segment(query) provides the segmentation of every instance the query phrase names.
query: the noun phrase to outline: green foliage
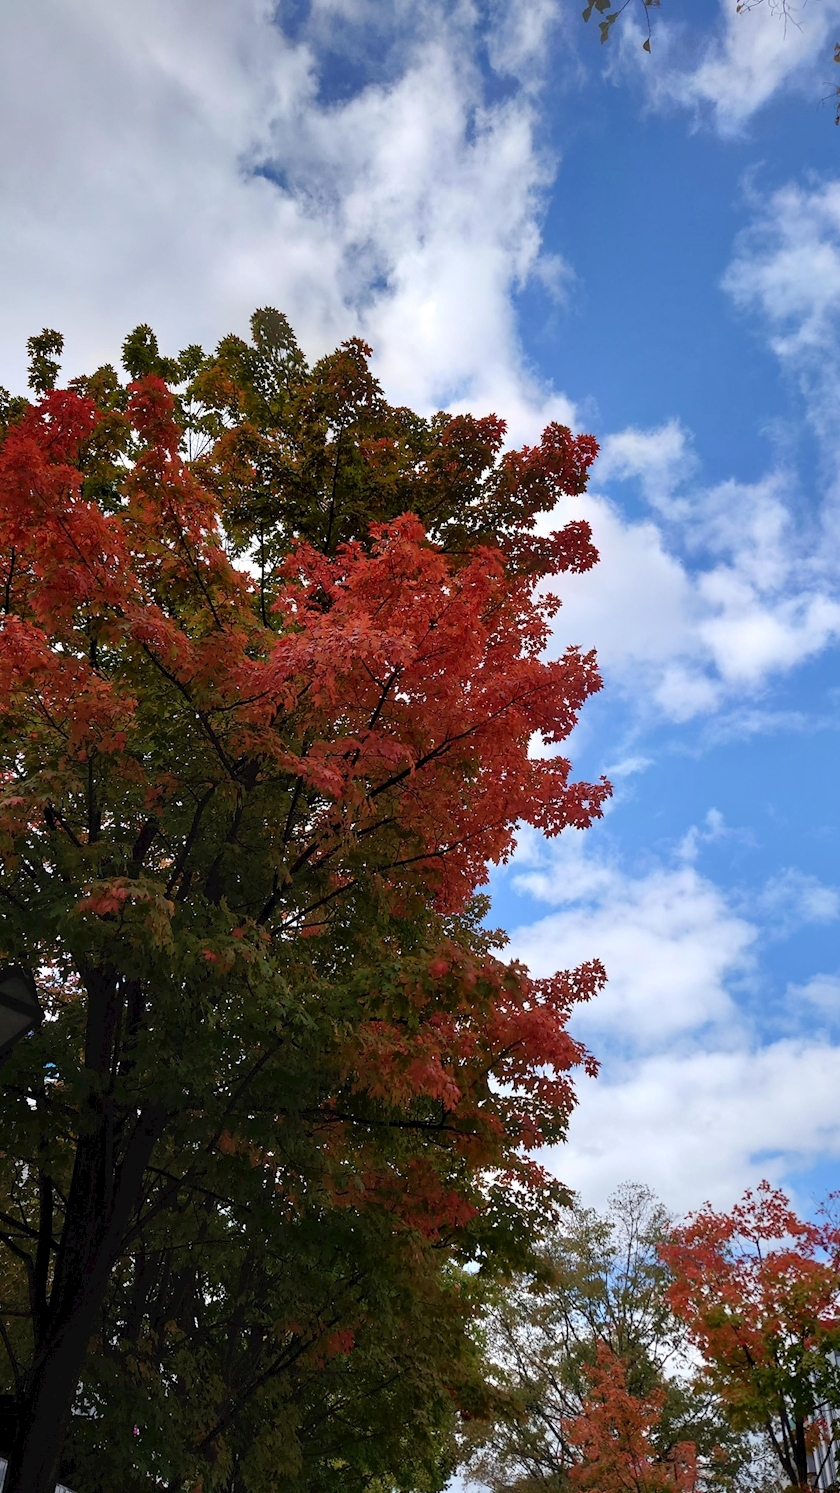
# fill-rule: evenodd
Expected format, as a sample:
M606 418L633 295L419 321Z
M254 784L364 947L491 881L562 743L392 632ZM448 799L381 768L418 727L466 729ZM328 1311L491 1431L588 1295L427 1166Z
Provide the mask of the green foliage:
M480 1386L472 1354L465 1349L464 1322L474 1308L475 1284L389 1237L380 1220L363 1220L315 1204L279 1228L267 1199L261 1208L233 1208L225 1222L203 1205L185 1211L180 1251L172 1235L147 1240L130 1278L115 1284L105 1314L106 1339L88 1367L82 1396L96 1413L95 1423L76 1421L66 1470L85 1490L143 1489L154 1476L189 1487L199 1475L206 1488L364 1489L377 1479L384 1488L438 1489L450 1472L456 1397ZM127 1423L140 1429L136 1438L123 1435Z
M685 1332L669 1308L665 1296L672 1277L659 1256L659 1246L668 1235L670 1216L647 1187L626 1185L614 1195L604 1216L578 1206L568 1210L561 1225L545 1242L540 1266L498 1291L484 1325L484 1347L492 1366L493 1409L487 1420L470 1421L463 1435L462 1452L471 1476L497 1493L569 1493L577 1455L567 1436L568 1425L583 1412L599 1344L610 1350L623 1364L627 1390L640 1401L664 1390L664 1405L654 1433L654 1447L664 1462L684 1442L697 1447L705 1488L720 1490L746 1489L753 1469L753 1449L746 1439L732 1432L720 1407L697 1379L689 1357Z
M35 394L40 396L54 389L60 366L59 360L64 346L64 339L62 334L54 330L44 329L40 334L34 335L28 339L29 369L28 384Z
M419 416L388 406L357 341L309 368L281 314L256 312L251 343L228 337L211 357L194 345L167 359L147 326L125 339L128 388L109 365L20 409L0 448L0 553L4 558L0 659L0 955L37 970L50 1018L0 1070L0 1370L17 1427L6 1493L52 1493L64 1434L63 1479L89 1493L163 1486L172 1493L439 1488L451 1467L458 1415L481 1413L487 1397L468 1324L496 1277L526 1265L566 1194L533 1164L531 1149L563 1139L574 1096L570 1073L593 1062L565 1029L571 1008L604 981L597 962L542 982L500 959L476 892L524 819L553 834L597 816L609 785L572 783L565 759L529 755L533 732L560 743L599 681L593 654L543 658L552 601L534 595L534 581L596 560L586 524L535 535L536 517L584 485L595 442L550 425L538 447L501 454L501 420ZM32 339L48 380L56 343Z
M28 402L23 396L11 396L8 390L0 385L0 440L5 434L9 425L22 416L27 408Z

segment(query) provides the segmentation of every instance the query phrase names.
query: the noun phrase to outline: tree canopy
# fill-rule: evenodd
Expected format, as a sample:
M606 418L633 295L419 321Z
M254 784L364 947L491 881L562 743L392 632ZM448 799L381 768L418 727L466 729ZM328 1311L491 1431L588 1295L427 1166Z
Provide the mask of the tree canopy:
M837 1442L840 1405L840 1227L830 1205L816 1221L801 1220L783 1192L764 1182L726 1214L705 1206L676 1231L662 1252L675 1276L667 1294L703 1356L705 1376L735 1427L764 1431L781 1471L791 1487L809 1489L822 1486L822 1475Z
M5 1493L51 1493L58 1469L86 1493L120 1487L260 1493L265 1488L439 1487L447 1472L443 1433L479 1390L467 1320L480 1282L527 1259L533 1234L564 1196L532 1160L533 1147L562 1139L574 1100L573 1069L594 1061L566 1030L570 1011L604 981L597 961L541 981L499 956L500 940L484 929L486 865L509 856L519 820L554 835L598 816L610 786L575 782L559 748L600 680L591 651L544 656L556 601L541 583L558 571L586 571L597 558L584 522L540 534L536 520L584 485L596 443L551 424L537 447L504 452L502 419L419 415L388 405L357 340L309 367L283 315L266 309L254 314L251 336L165 358L147 326L125 339L126 383L110 365L57 389L61 337L50 330L30 340L32 401L3 397L0 457L0 956L37 971L48 1019L0 1068L0 1311L10 1464Z
M470 1477L493 1493L574 1493L575 1488L600 1493L659 1493L668 1489L753 1493L761 1486L755 1450L741 1428L733 1428L717 1396L701 1375L684 1324L668 1299L675 1279L662 1254L672 1235L672 1219L648 1187L628 1184L618 1190L603 1213L575 1204L544 1237L539 1264L496 1289L485 1317L483 1348L488 1360L490 1391L485 1413L466 1423L462 1441Z

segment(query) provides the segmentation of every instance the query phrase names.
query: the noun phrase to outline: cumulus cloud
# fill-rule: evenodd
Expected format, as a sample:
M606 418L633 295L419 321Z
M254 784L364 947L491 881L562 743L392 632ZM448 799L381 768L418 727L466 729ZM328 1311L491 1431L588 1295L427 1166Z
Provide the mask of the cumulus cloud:
M34 0L9 15L0 70L0 196L5 208L0 270L6 288L1 324L4 382L20 385L25 337L46 322L67 332L70 370L113 356L125 331L139 320L151 320L168 348L246 328L248 312L267 300L286 310L314 354L354 331L375 343L379 368L391 396L434 408L440 402L472 402L510 415L514 435L533 437L546 418L570 418L570 403L539 385L526 368L518 342L510 290L533 274L559 275L563 266L542 265L538 214L552 164L541 157L532 100L541 73L535 57L557 10L553 0L507 5L482 30L472 6L428 1L371 15L351 0L318 0L304 29L285 35L268 0L150 0L142 12L91 0L68 9L59 0ZM323 97L326 40L339 29L350 56L362 34L389 62L344 98ZM505 98L488 103L476 59L482 45L506 80Z
M750 967L755 928L729 908L721 892L688 863L671 868L657 866L641 877L629 876L609 860L593 857L578 837L544 849L533 839L528 850L516 857L515 886L541 901L556 904L558 910L510 935L512 952L540 976L599 956L607 968L609 982L604 994L577 1015L576 1025L587 1040L620 1040L625 1051L657 1049L661 1043L712 1025L737 1025L737 1012L727 988L727 980Z
M595 647L607 681L624 687L642 702L652 698L663 713L682 719L717 705L719 692L714 681L686 668L698 651L695 586L684 563L669 550L663 531L652 520L629 521L609 499L594 493L575 499L568 512L589 521L600 557L599 566L584 576L566 576L562 586L563 606L555 624L555 646Z
M511 950L541 975L598 954L608 968L607 990L574 1017L575 1029L604 1061L598 1079L579 1081L580 1102L571 1124L568 1144L548 1154L550 1166L589 1203L600 1204L623 1179L643 1178L676 1210L696 1207L707 1197L724 1206L766 1174L776 1181L810 1165L819 1157L840 1155L840 1122L836 1105L840 1048L814 1033L813 1008L840 1015L840 980L822 974L786 993L787 1035L769 1041L744 1001L759 985L761 948L808 922L838 917L837 891L791 869L749 901L749 916L681 853L673 863L657 863L634 875L579 836L547 846L531 833L524 836L511 872L518 890L552 907L548 914L512 933ZM730 832L714 809L694 835L709 841Z
M596 485L633 480L653 515L633 520L611 499L595 492L574 500L574 513L589 520L601 559L593 573L563 580L563 607L556 625L556 642L595 646L607 678L633 696L646 712L651 708L678 722L731 705L761 691L775 674L784 674L840 639L840 592L809 537L795 521L796 482L788 472L776 471L751 484L731 480L708 487L700 482L690 434L674 420L651 430L630 429L607 436L595 473Z
M717 1206L730 1207L746 1186L754 1186L763 1176L780 1183L826 1158L840 1158L840 1126L836 1098L840 1077L840 1047L815 1041L787 1039L761 1047L745 1045L656 1054L579 1082L580 1104L572 1118L568 1144L547 1154L550 1167L590 1205L602 1205L612 1190L624 1180L644 1179L674 1211L684 1212L709 1199Z
M722 136L731 136L742 132L753 116L781 90L794 89L819 98L831 61L831 47L840 11L838 0L824 0L820 5L794 4L787 0L765 0L739 9L728 0L721 0L716 26L698 36L689 34L681 18L666 17L657 31L657 67L643 66L638 47L643 37L637 24L630 27L622 40L620 66L639 75L654 106L687 108L699 119L708 119Z

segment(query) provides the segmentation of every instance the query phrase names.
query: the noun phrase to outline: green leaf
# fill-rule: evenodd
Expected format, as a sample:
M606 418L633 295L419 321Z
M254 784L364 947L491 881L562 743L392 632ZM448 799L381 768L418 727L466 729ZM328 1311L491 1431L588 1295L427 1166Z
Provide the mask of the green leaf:
M37 396L41 396L54 389L60 366L59 360L64 346L64 338L62 334L52 329L45 328L40 334L30 337L27 341L27 349L29 356L29 369L28 384Z

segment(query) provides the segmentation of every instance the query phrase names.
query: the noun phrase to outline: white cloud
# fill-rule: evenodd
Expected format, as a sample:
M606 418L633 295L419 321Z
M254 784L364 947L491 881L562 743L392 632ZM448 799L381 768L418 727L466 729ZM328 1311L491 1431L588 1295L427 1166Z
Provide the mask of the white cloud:
M773 347L782 356L795 356L807 349L825 350L826 344L836 343L836 319L840 304L840 182L833 180L807 187L790 182L757 204L756 219L744 236L723 283L738 303L760 309L774 332Z
M590 519L603 562L591 576L569 579L564 586L565 609L557 624L557 640L595 643L608 681L677 721L726 707L742 711L775 675L787 673L840 641L840 486L836 479L840 376L840 180L806 188L789 185L756 205L754 224L742 237L724 284L738 304L758 311L780 360L801 382L829 476L822 506L816 517L802 519L796 479L780 469L751 484L729 481L705 488L699 480L690 434L676 419L650 430L628 429L606 438L595 481L635 481L654 518L631 521L605 499L592 496L579 502L580 512Z
M556 643L595 646L608 681L633 696L644 713L652 708L677 721L719 709L762 690L772 675L786 672L840 640L840 593L797 529L793 514L795 484L786 472L775 472L752 484L727 481L710 488L699 485L689 435L675 420L653 430L629 429L606 438L594 481L636 481L657 518L627 519L615 504L594 492L573 500L572 512L589 520L601 561L592 573L564 578L563 607L555 627Z
M714 807L707 810L703 827L692 825L680 842L678 849L679 858L688 863L696 861L701 847L725 837L735 835L741 838L740 833L728 827L721 812Z
M796 929L809 924L823 924L835 921L840 917L840 893L835 887L827 886L814 876L806 874L795 868L788 868L769 879L756 903L761 913L770 920L774 937L785 937Z
M724 134L736 131L781 88L791 82L814 88L814 63L823 58L829 63L832 34L840 9L832 0L822 4L791 7L792 20L785 24L777 6L767 3L739 15L731 3L722 3L722 30L693 74L683 80L691 97L698 104L712 105L718 126Z
M364 308L361 320L366 334L379 349L378 365L390 397L431 405L496 407L507 416L514 437L533 436L548 418L572 419L569 401L545 396L518 363L515 316L510 290L539 268L540 239L536 221L537 195L548 180L547 169L535 150L531 112L521 102L475 111L472 141L465 139L474 101L445 45L427 47L414 69L389 90L370 90L348 105L343 123L358 152L340 207L341 230L350 246L364 246L364 282L383 280L387 288ZM337 169L345 176L347 149L331 126L319 131L327 147L339 147Z
M588 519L601 560L594 570L582 576L566 575L562 585L563 606L555 624L555 645L576 644L597 649L599 660L609 680L623 684L647 703L651 687L662 709L681 718L717 704L716 684L698 677L677 686L673 660L691 659L697 652L695 588L683 563L668 550L662 530L652 521L628 522L614 504L593 492L564 505L563 513Z
M611 1191L624 1180L644 1180L675 1210L681 1212L697 1207L708 1198L717 1206L730 1207L746 1186L754 1186L763 1176L778 1182L826 1157L840 1158L840 1119L836 1100L840 1079L840 1047L814 1041L783 1040L764 1046L718 1046L686 1053L661 1052L578 1083L581 1102L571 1121L569 1142L547 1154L551 1168L591 1205L602 1205Z
M490 33L488 50L491 64L495 71L517 77L527 87L532 87L541 81L542 67L551 35L561 19L561 8L556 0L493 0L491 8L495 23Z
M803 386L807 416L817 433L827 478L821 507L815 516L805 512L793 473L780 468L751 483L702 484L690 432L674 418L653 429L630 428L606 436L594 477L595 484L634 482L651 515L632 520L606 498L595 493L575 501L577 513L590 520L602 563L589 575L564 580L564 608L556 624L556 641L596 646L608 683L633 698L643 715L654 711L678 721L725 709L742 714L774 677L787 673L840 641L840 483L835 476L840 444L840 179L803 186L789 184L765 199L753 197L754 221L739 241L723 285L739 306L758 312L777 356ZM766 12L763 36L776 21ZM736 26L753 17L733 17Z
M738 306L758 313L773 349L786 371L799 381L804 397L804 413L818 435L826 464L836 470L840 402L840 179L805 184L789 183L764 198L754 198L753 221L740 238L723 284ZM825 544L815 543L815 564L837 570L837 479L828 483L830 501L823 516Z
M840 974L827 974L821 973L814 976L808 981L800 985L791 982L787 989L787 997L791 1002L799 1003L816 1010L828 1019L836 1021L840 1014Z
M356 330L372 340L389 395L428 407L458 399L509 415L516 438L535 435L546 418L570 418L570 404L539 385L526 369L518 343L510 289L533 273L559 273L540 264L540 202L552 169L535 144L533 90L516 83L501 103L487 105L475 59L479 45L489 42L498 69L540 80L536 57L556 6L506 6L482 35L472 6L423 3L368 15L364 5L321 0L306 31L293 41L283 35L268 0L152 0L140 10L93 0L68 8L57 0L34 0L9 12L0 64L0 188L4 225L0 263L6 293L1 318L4 382L20 385L25 337L46 323L67 332L70 372L116 352L123 333L140 320L152 321L168 349L246 327L249 310L266 300L286 309L309 351L318 353ZM380 77L336 103L321 99L319 44L339 25L369 39L374 22L383 53L399 59Z
M824 0L816 5L787 3L783 0L767 0L740 11L730 0L720 0L718 21L710 36L707 30L698 39L689 37L682 19L668 17L655 29L656 65L638 53L642 37L638 24L630 27L622 42L620 65L641 76L653 104L685 107L701 118L709 118L722 136L740 133L759 109L783 89L795 88L816 100L825 92L825 77L830 73L831 49L840 9L839 0Z
M637 754L622 758L616 762L607 766L606 774L610 781L620 780L631 777L643 772L649 767L653 765L653 759Z
M696 460L691 449L690 435L677 419L671 419L658 428L643 430L633 427L608 435L602 444L596 470L598 481L637 479L648 503L666 517L675 518L686 516L689 510L686 498L678 495L679 488L694 472Z
M549 1165L590 1204L601 1205L614 1187L628 1178L646 1181L676 1210L698 1207L705 1198L726 1206L764 1175L779 1181L827 1156L840 1156L840 1116L835 1102L840 1075L840 1047L814 1035L813 1008L825 1017L840 1016L840 979L824 975L788 989L784 1005L785 1037L758 1026L749 1006L761 980L759 954L772 940L807 922L838 917L838 893L793 869L774 879L751 902L749 919L736 909L735 900L689 864L657 864L633 876L578 835L547 845L530 831L524 835L511 870L518 890L554 907L549 914L513 932L510 949L540 975L598 955L607 966L607 990L574 1016L573 1028L604 1062L597 1080L578 1079L579 1106L572 1118L568 1143L547 1153ZM729 832L718 812L710 810L698 839L716 839Z
M532 840L524 860L516 855L515 886L542 901L558 905L558 911L512 933L510 949L540 977L598 956L607 968L608 984L603 994L576 1015L575 1025L588 1041L619 1040L630 1050L650 1051L682 1035L693 1034L711 1024L737 1025L737 1012L727 988L727 980L749 968L756 928L732 912L719 890L687 864L672 868L656 867L640 878L629 877L609 861L593 858L577 836L540 851Z
M836 598L840 585L840 482L837 477L840 421L840 178L788 184L763 198L753 196L753 221L739 239L723 284L737 305L756 314L785 372L798 382L803 396L803 416L816 433L823 471L823 501L819 511L802 525L807 550L800 540L800 569L806 584L796 606L799 635L810 635L814 643L836 630ZM793 537L789 525L785 541L789 546Z

